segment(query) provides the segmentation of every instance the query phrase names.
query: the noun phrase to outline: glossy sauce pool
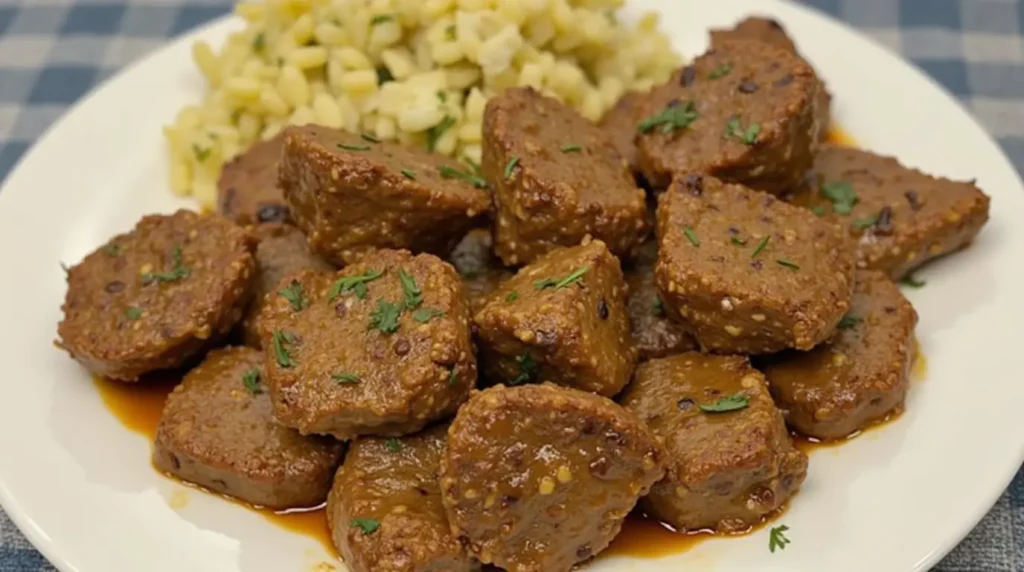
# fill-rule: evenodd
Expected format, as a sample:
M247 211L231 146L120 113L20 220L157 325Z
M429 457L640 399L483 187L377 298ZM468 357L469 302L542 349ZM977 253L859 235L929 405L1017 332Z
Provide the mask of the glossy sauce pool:
M141 434L153 441L162 408L167 395L177 382L177 378L128 385L96 378L95 384L105 405L128 429ZM628 517L620 534L600 556L612 555L653 558L686 552L714 535L710 533L680 534L659 521L634 513ZM277 512L253 506L225 497L229 501L256 512L280 528L310 537L323 545L328 552L338 556L331 540L326 520L326 513L322 506L305 510ZM840 446L849 439L824 443L796 436L795 445L809 454L818 449ZM828 142L836 145L855 146L855 140L841 128L835 127L829 133ZM921 353L917 352L912 371L912 381L918 381L927 377L927 361ZM783 509L747 531L736 536L751 534L764 528L784 513ZM871 431L883 426L892 419L887 419L866 430Z

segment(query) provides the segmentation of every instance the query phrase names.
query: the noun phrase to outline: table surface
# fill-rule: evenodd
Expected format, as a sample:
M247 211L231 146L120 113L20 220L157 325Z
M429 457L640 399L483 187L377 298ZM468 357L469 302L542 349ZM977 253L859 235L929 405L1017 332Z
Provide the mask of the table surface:
M165 43L168 39L229 11L232 0L0 0L0 181L4 178L19 158L55 119L100 81L116 73L120 68ZM860 29L906 57L943 84L966 105L997 138L1020 172L1024 167L1024 0L801 0ZM935 569L942 572L1024 572L1024 470L968 538ZM0 510L0 572L53 571Z

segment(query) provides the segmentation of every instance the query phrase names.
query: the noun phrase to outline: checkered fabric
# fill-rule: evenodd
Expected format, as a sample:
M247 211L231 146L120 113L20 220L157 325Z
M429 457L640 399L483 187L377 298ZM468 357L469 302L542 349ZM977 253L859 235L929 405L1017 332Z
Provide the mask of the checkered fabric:
M4 178L19 158L56 118L100 81L173 37L230 10L231 0L0 0L0 179ZM965 103L997 138L1020 171L1024 166L1024 0L802 0L862 30L919 65ZM1024 471L973 533L935 569L944 572L1024 572ZM0 511L0 572L53 570Z

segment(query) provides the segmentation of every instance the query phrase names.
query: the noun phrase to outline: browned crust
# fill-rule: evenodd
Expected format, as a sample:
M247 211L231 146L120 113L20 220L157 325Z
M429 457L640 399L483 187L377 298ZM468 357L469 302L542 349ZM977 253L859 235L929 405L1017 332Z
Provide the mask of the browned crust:
M256 142L249 149L224 164L217 184L217 212L240 225L247 225L261 223L281 223L289 220L289 211L277 182L278 165L283 145L283 134L279 134L269 140Z

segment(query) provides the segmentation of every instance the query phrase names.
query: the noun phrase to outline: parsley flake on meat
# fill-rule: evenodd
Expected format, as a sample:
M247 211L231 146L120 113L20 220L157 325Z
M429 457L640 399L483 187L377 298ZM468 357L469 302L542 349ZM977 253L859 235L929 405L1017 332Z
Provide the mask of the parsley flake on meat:
M837 181L823 184L820 189L820 194L832 202L832 208L835 213L847 215L851 213L853 206L857 203L858 198L853 188L852 184L846 181Z
M287 300L295 311L299 311L308 306L308 301L305 297L304 288L297 280L292 280L290 284L278 292L278 294Z
M513 379L508 382L510 386L520 385L534 381L538 372L538 366L529 353L525 352L515 358L521 372Z
M422 293L414 278L402 269L399 269L398 274L403 292L404 300L404 309L411 310L420 306L423 302Z
M157 273L151 272L145 272L142 276L142 280L143 284L149 284L155 282L172 282L186 278L191 275L191 269L187 268L183 266L183 254L181 245L175 245L172 254L172 269L167 272L161 272Z
M368 518L355 518L350 521L350 526L361 530L364 537L365 536L370 535L376 532L380 526L380 520Z
M861 317L851 314L846 314L840 321L837 326L840 329L848 329L852 328L862 321Z
M295 362L287 348L286 345L293 345L298 342L296 336L292 333L280 330L274 330L272 334L272 344L276 362L281 368L291 368L295 366Z
M744 246L748 243L747 239L743 239L737 236L732 236L730 239L733 244L740 246Z
M574 282L578 282L589 269L587 266L581 266L564 278L560 280L553 278L542 279L534 281L534 286L536 290L543 290L548 288L552 288L558 290L566 287Z
M364 133L360 134L360 135L363 140L373 143L380 143L381 141L380 139L375 136L369 134Z
M899 282L903 285L914 288L920 288L926 285L926 281L916 279L913 275L908 275Z
M757 138L761 131L761 126L757 123L751 123L744 131L739 118L733 118L728 121L723 135L723 139L727 139L734 138L739 140L748 145L752 145L756 142Z
M710 413L721 413L735 411L745 409L749 404L749 398L741 393L739 393L729 396L723 397L712 403L708 404L700 404L699 407L702 411Z
M751 256L752 258L757 256L760 253L766 248L768 244L770 239L770 235L767 235L761 240L753 252Z
M340 384L352 384L360 382L360 378L357 374L348 372L343 372L341 373L332 373L331 378L335 381Z
M371 148L367 145L358 145L346 144L342 143L337 145L341 149L352 151L367 151Z
M701 245L700 241L696 234L691 227L685 225L683 232L686 237L693 246L698 247Z
M513 171L515 167L519 162L519 156L512 156L508 162L504 170L504 176L506 179L511 177Z
M365 299L368 293L367 283L375 280L383 275L383 271L369 270L360 275L342 277L334 283L329 293L328 301L332 302L340 295L345 292L353 291L359 299Z
M878 219L877 214L872 216L864 217L854 220L852 224L855 228L859 230L863 230L874 226Z
M771 553L775 552L776 548L783 550L791 541L783 534L788 531L789 527L785 525L781 525L776 527L772 527L770 530L769 548Z
M412 313L412 318L419 323L427 323L434 318L446 316L445 312L436 308L427 307L425 308L421 308Z
M512 302L518 299L519 295L518 291L511 291L505 298L505 302Z
M261 378L259 369L253 368L243 373L241 377L243 385L251 394L256 395L261 394L263 391L260 382Z
M392 303L380 298L377 309L372 312L370 322L367 329L370 330L376 329L385 334L393 333L399 329L399 320L402 310L401 306Z
M457 378L457 366L454 366L450 372L448 379L448 386L452 386L456 384Z
M780 258L775 260L779 265L783 266L795 271L800 269L800 266L796 263L785 258Z
M398 452L402 450L403 446L400 440L396 438L390 438L385 441L385 446L389 452Z
M731 64L726 63L717 67L708 74L708 79L718 79L727 75L731 73L732 69Z
M486 189L488 186L487 181L477 175L459 170L448 166L439 166L439 172L443 179L460 179L470 183L476 188L481 189Z
M577 144L568 144L561 147L561 152L566 153L581 152L583 149L583 147Z
M655 128L660 126L662 133L670 133L675 130L688 128L698 117L694 101L689 101L684 104L680 103L667 106L663 111L656 115L650 116L639 123L638 127L639 133L648 133Z
M111 243L103 247L104 253L112 257L116 257L120 255L123 251L123 246L115 243Z
M141 309L134 306L130 306L125 310L125 314L127 318L134 321L140 319L143 313Z
M402 175L406 178L410 180L414 180L416 179L415 172L409 169L401 169L401 171Z
M652 314L656 316L665 316L665 308L663 300L659 297L656 297L652 304Z

